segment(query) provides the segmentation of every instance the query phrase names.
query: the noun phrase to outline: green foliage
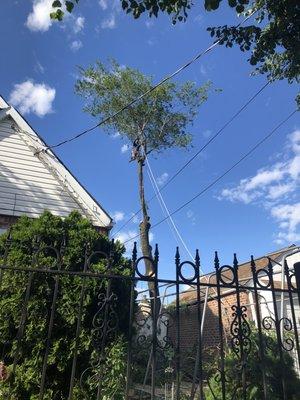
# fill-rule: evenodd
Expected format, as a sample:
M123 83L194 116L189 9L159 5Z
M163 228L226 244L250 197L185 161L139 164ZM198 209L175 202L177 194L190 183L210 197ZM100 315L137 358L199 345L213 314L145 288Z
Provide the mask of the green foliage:
M10 372L9 380L0 383L1 399L8 398L9 393L11 400L34 400L38 399L43 361L54 289L56 281L55 276L45 273L13 272L5 269L0 289L0 352L2 359ZM75 345L75 340L81 290L84 281L85 289L81 329L78 344L78 356L74 395L73 399L93 398L96 388L90 376L97 374L98 368L90 366L97 364L99 354L94 347L92 331L93 319L99 308L99 294L105 293L108 279L82 278L78 276L60 275L58 279L59 287L46 376L46 387L44 400L63 399L68 397L69 384ZM52 250L45 250L45 246L60 247L66 238L66 245L63 251L62 269L74 272L83 270L86 247L88 243L91 251L103 251L109 254L110 244L107 238L97 233L90 222L74 212L63 220L46 212L40 218L33 220L26 217L21 217L12 230L12 242L6 262L8 266L20 268L55 268L56 259ZM119 320L119 324L115 334L108 339L106 343L104 360L101 364L104 371L103 391L108 397L114 395L119 399L118 394L124 386L124 352L128 327L128 313L130 293L129 283L112 280L112 291L117 297L115 307ZM17 371L12 375L14 357L17 353L17 335L25 305L25 293L31 275L32 283L27 309L26 321L18 355ZM117 274L130 274L130 262L123 258L124 247L117 242L113 256L113 272ZM94 272L103 273L105 269L105 260L99 255L92 258L90 269ZM0 253L5 251L7 233L0 236ZM82 389L79 384L80 376L85 370ZM35 260L34 256L37 248L43 249Z
M246 400L259 400L264 398L262 381L262 367L266 375L267 388L268 398L275 400L282 400L283 396L282 389L282 378L283 376L286 384L286 398L290 400L298 400L300 391L300 381L294 369L294 362L289 352L283 351L283 357L284 361L282 366L279 358L277 342L274 335L271 334L262 336L265 344L264 361L264 367L259 357L258 334L252 332L251 337L251 341L252 345L250 353L247 357L245 363L247 393ZM242 378L240 365L240 361L232 349L227 349L225 356L226 395L226 400L243 398L242 383ZM209 380L209 385L211 389L207 389L205 395L206 400L214 400L222 397L221 383L218 372L218 376L212 376ZM219 359L215 364L216 369L219 365Z
M200 105L207 100L210 81L200 88L191 82L180 85L173 82L166 82L139 101L103 125L109 133L118 133L132 142L138 137L142 137L145 150L148 154L153 151L158 152L173 147L188 147L193 137L185 130L193 121ZM77 93L84 97L86 106L83 110L95 117L106 119L143 93L150 91L153 86L152 78L144 75L137 70L127 67L120 66L115 60L107 68L101 61L86 69L80 68L81 78L77 81L75 89Z
M75 5L76 4L78 4L79 0L54 0L52 4L52 8L55 10L51 12L50 17L57 20L62 21L66 10L69 14L70 13L72 12Z
M252 52L248 60L252 66L257 66L254 73L267 74L268 80L280 80L285 79L290 83L294 82L299 83L300 77L300 0L227 0L228 5L237 13L248 15L255 11L254 23L248 26L236 27L226 25L208 28L212 36L221 40L221 44L231 47L236 44L242 51ZM192 6L196 4L189 0L120 0L125 13L132 14L134 18L138 18L144 13L157 17L160 12L166 13L172 16L173 24L177 21L185 21ZM214 11L218 9L222 0L204 0L205 11ZM60 20L64 14L61 7L51 16ZM300 105L299 96L296 102ZM55 1L56 7L60 1ZM74 8L69 8L70 12Z
M242 51L252 51L249 60L250 64L256 66L256 73L266 73L270 80L276 80L287 79L290 84L294 81L299 82L300 78L300 4L298 0L256 0L252 6L250 12L256 11L255 20L257 24L249 26L236 28L236 27L221 26L213 28L209 28L211 35L221 39L221 44L231 47L235 44L239 46ZM243 12L245 6L250 4L250 0L246 0L240 12Z

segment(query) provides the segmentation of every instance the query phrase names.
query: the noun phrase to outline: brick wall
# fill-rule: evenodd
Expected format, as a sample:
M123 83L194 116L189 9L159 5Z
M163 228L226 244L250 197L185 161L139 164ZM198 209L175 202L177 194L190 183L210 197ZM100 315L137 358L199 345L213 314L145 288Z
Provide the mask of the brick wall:
M182 353L188 353L193 352L193 349L196 348L199 328L198 319L198 312L197 305L192 305L188 306L182 306L179 319L180 325L180 346ZM209 300L206 311L203 335L202 341L203 349L217 349L220 344L219 319L218 306L217 300ZM222 314L222 321L225 333L228 340L229 341L231 337L230 331L230 327L233 320L233 311L231 307L236 304L236 294L234 293L222 297L222 302L221 306ZM174 344L176 342L176 316L169 330L169 335ZM240 292L240 299L241 305L245 305L249 303L249 297L247 292ZM247 307L247 319L251 321L252 317L250 307ZM203 314L203 304L201 307L201 311Z

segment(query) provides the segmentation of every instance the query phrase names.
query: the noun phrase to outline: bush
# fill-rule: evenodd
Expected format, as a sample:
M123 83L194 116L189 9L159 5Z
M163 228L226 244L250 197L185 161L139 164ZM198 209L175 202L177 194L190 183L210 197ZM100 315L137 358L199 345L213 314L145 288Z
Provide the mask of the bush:
M286 398L290 400L298 400L300 391L300 382L295 372L293 359L288 352L283 351L283 365L281 364L278 352L278 345L273 333L267 335L263 335L264 350L264 369L266 377L268 398L275 400L283 400L282 385L282 376L286 384ZM259 343L258 334L252 330L251 337L251 349L249 354L245 360L245 370L247 390L246 400L260 400L264 398L263 392L262 375L262 365L259 355ZM225 356L226 394L226 400L237 399L243 398L242 376L240 366L240 361L232 349L227 349ZM222 397L220 374L218 374L209 378L209 385L211 389L207 389L205 395L206 400L214 400ZM219 365L216 361L215 365L216 369Z
M100 302L105 296L108 280L101 278L83 278L79 276L63 275L57 276L45 273L4 270L0 290L0 352L2 360L10 374L9 379L0 382L1 399L22 400L39 400L40 381L55 285L57 278L58 286L58 293L47 367L44 400L59 400L68 398L69 388L75 344L75 340L82 284L86 285L82 308L82 316L81 331L78 342L78 356L73 399L94 398L99 378L95 384L95 378L100 371L105 373L105 379L101 380L103 394L108 398L118 399L119 393L124 388L125 370L124 355L127 335L130 292L130 284L128 280L112 279L112 292L116 295L114 309L110 309L109 316L113 317L115 311L119 323L116 328L108 335L103 353L103 358L99 360L101 349L101 327L103 313L99 312ZM71 213L65 220L45 212L40 218L33 220L26 217L21 217L11 231L12 241L5 265L21 268L54 268L55 258L53 251L47 250L40 252L38 258L34 261L36 247L51 246L63 247L62 269L75 272L83 271L87 243L92 251L110 252L110 244L108 239L97 232L90 223L76 212ZM131 274L130 262L123 257L124 247L116 242L113 255L113 274ZM105 262L102 256L98 255L92 258L91 271L101 273L105 273ZM27 308L23 309L26 291L30 278L32 282ZM4 253L6 245L7 233L0 237L0 252ZM22 324L22 313L24 318L24 331L19 340L19 351L17 336ZM15 373L12 374L14 360L17 360Z

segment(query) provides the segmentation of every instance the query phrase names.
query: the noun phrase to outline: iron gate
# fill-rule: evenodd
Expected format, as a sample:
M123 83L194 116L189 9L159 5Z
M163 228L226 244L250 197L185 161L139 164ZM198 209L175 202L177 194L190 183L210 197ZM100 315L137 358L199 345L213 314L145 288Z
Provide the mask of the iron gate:
M235 255L232 265L221 265L217 253L214 260L214 272L208 276L201 275L198 250L194 262L181 260L178 248L175 255L174 277L162 278L159 272L159 254L157 245L152 260L153 274L147 277L143 271L144 257L138 257L135 243L130 266L126 271L115 270L113 260L113 242L109 254L85 248L84 262L79 270L64 270L63 248L38 245L34 247L30 264L20 266L8 261L11 243L8 239L0 267L1 308L0 313L0 398L13 400L112 399L265 399L281 398L287 400L300 398L297 394L300 355L299 340L300 265L295 263L294 269L269 258L266 266L257 266L252 257L249 276L241 278L241 270ZM98 271L92 268L94 258L105 260L105 269ZM45 254L53 259L51 267L44 267L38 260ZM64 297L67 290L75 295L70 304L64 304ZM118 348L120 363L117 368L110 364ZM109 396L106 390L112 381L115 386ZM118 347L112 347L122 334L122 344ZM151 283L151 296L145 286ZM16 278L19 283L16 287L11 287ZM64 364L60 361L63 357L68 361ZM42 285L47 281L47 291ZM58 385L63 388L56 392Z

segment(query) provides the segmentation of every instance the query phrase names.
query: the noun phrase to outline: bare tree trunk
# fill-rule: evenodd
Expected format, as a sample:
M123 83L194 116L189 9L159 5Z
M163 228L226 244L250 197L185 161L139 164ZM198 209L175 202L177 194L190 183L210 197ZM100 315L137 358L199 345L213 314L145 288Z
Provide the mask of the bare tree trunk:
M150 244L149 235L150 228L151 226L150 222L150 218L148 214L147 205L145 200L144 181L144 176L143 172L144 164L144 155L138 159L138 171L139 187L139 191L140 203L143 217L139 227L140 227L140 236L141 248L143 256L149 258L145 260L145 274L148 276L154 276L154 271L152 262L149 260L153 260L152 252L152 248ZM156 297L156 314L158 314L160 310L161 305L159 297L159 290L157 285L153 281L148 283L150 297L153 299ZM153 303L152 307L153 309Z
M143 218L140 224L140 237L142 253L144 257L148 257L152 260L152 248L150 244L149 237L149 233L151 225L150 222L150 217L149 217L146 203L145 199L144 188L144 176L143 171L144 161L144 157L138 160L138 166L139 188L139 192L140 202L142 213ZM146 275L150 275L154 273L152 263L145 259Z

